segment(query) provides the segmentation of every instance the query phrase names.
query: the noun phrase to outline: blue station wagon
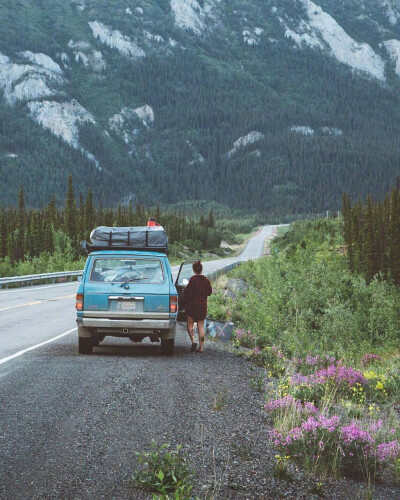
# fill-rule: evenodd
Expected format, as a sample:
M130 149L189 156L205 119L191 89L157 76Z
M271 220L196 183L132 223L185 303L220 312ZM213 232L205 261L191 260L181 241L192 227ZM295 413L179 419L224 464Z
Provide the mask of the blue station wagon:
M88 257L77 293L76 302L79 349L80 354L90 354L106 336L125 337L135 342L140 342L148 336L152 342L161 342L161 354L173 354L178 310L178 292L174 283L170 265L165 252L118 249L92 251ZM179 293L182 294L182 286L178 286Z

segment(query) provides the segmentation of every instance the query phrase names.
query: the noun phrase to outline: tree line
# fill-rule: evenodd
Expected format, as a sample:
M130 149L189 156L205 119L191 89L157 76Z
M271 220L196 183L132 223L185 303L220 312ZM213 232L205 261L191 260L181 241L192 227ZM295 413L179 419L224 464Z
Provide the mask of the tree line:
M398 181L396 186L385 196L383 200L375 201L372 196L368 196L363 204L360 200L353 204L348 194L343 195L342 213L344 225L343 232L346 245L350 269L354 272L363 273L369 281L379 273L386 279L393 281L396 285L400 285L400 182Z
M207 215L201 215L197 218L188 217L181 212L162 212L160 208L150 209L138 204L134 207L131 202L127 207L120 205L115 209L95 205L92 191L89 189L85 198L81 193L76 201L72 177L69 175L64 208L58 209L54 195L48 205L39 209L27 209L25 199L24 189L20 188L17 206L1 207L0 212L0 259L8 258L11 264L39 256L44 253L53 254L58 246L55 241L64 241L64 245L70 246L74 257L78 258L80 254L80 241L89 239L91 230L100 225L111 226L145 226L149 217L153 216L166 230L171 244L180 243L199 249L211 250L220 247L221 239L215 226L214 212L210 209Z

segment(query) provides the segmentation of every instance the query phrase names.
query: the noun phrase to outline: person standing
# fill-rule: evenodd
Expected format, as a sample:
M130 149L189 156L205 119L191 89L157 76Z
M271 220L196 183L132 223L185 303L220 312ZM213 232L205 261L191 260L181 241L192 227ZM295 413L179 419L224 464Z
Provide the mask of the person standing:
M193 328L194 330L194 323L197 323L199 339L199 348L197 352L202 353L204 348L205 334L204 323L207 313L207 299L212 293L212 289L211 284L207 277L202 275L203 267L201 261L195 261L192 266L194 274L190 279L184 293L184 302L187 319L187 329L192 343L191 352L196 351L197 345L194 339Z
M157 226L161 227L159 223L155 221L156 220L152 217L149 217L147 224L148 227L153 227Z

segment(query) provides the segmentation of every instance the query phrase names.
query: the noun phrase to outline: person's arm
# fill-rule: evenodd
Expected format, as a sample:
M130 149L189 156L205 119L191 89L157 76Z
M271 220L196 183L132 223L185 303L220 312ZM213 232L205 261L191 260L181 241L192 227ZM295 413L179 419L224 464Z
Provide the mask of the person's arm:
M208 283L207 296L210 296L212 293L212 288L211 283L208 279Z
M189 280L189 282L184 291L183 298L183 302L185 306L188 302L190 302L192 295L193 281L191 280Z

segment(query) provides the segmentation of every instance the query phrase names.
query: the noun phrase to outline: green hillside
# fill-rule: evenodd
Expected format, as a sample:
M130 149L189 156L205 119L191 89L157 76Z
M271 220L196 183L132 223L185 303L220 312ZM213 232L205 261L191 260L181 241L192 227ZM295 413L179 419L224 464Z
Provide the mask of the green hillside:
M395 63L381 45L386 40L400 39L399 26L390 22L379 0L318 2L356 42L367 43L385 67L385 81L353 69L334 57L323 39L323 49L297 44L284 33L286 28L294 30L306 16L304 2L293 0L201 1L177 0L173 11L171 1L41 0L3 1L0 12L0 52L10 60L0 65L0 86L5 94L0 106L0 171L2 203L15 203L20 185L24 187L28 205L37 206L48 202L53 193L61 203L67 176L72 173L78 193L93 189L95 200L109 206L128 199L151 205L206 200L235 208L279 214L339 209L343 190L355 197L386 192L400 173L400 117L399 78L395 72ZM51 102L59 105L76 101L89 115L76 124L77 134L74 147L38 123ZM62 76L39 73L38 66L10 82L10 75L29 63L21 51L46 54L61 67ZM113 37L113 43L134 46L145 55L129 55L101 40L101 36ZM179 25L193 18L178 18L177 7L196 6L189 12L198 18L192 27ZM49 88L49 93L31 98L39 77ZM257 131L255 142L243 141L234 149L235 141ZM103 30L100 38L95 38L90 23ZM150 107L155 116L140 118ZM22 98L13 98L22 82ZM313 130L308 136L303 126Z

